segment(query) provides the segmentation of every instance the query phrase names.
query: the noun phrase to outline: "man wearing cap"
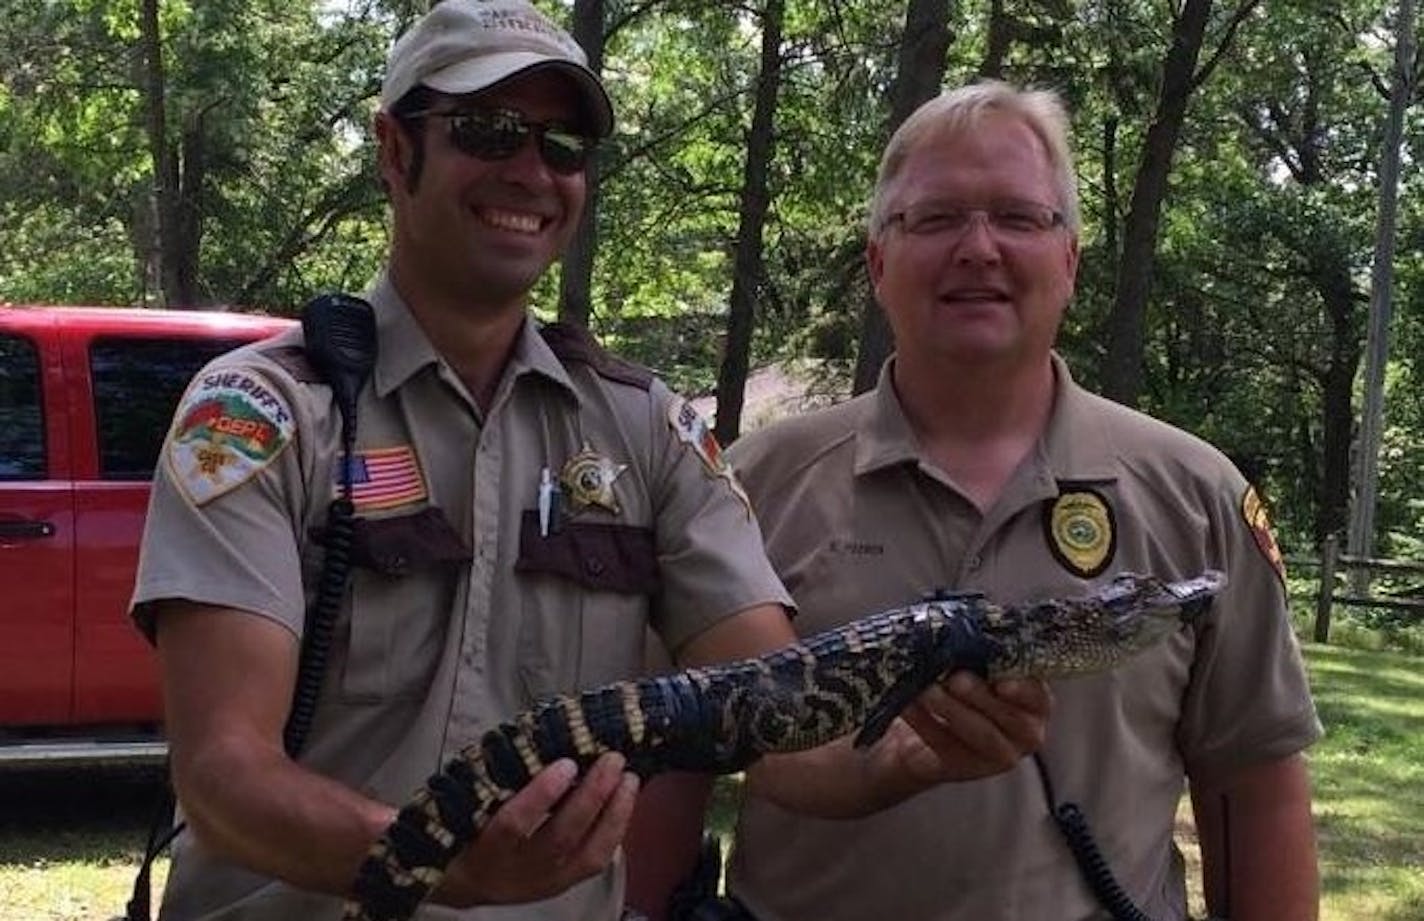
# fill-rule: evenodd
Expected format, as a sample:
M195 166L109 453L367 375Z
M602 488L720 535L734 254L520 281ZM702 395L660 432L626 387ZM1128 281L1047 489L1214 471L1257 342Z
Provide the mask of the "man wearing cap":
M155 482L134 600L134 618L156 643L163 675L174 780L187 830L177 841L160 917L166 921L333 920L367 850L415 789L460 748L539 698L638 674L649 624L686 665L757 653L792 641L785 593L766 561L746 497L695 413L649 373L611 358L581 332L530 320L528 290L568 244L584 204L584 163L612 126L611 104L576 43L523 1L444 0L393 45L374 130L393 217L389 264L366 294L376 313L378 358L358 397L355 449L346 464L331 390L306 359L300 330L224 357L196 377L178 410ZM608 754L575 785L572 762L549 765L498 812L434 895L422 918L613 919L623 901L618 852L639 784ZM326 510L349 469L356 516L350 587L340 605L310 730L295 757L282 745L307 614L324 560ZM943 750L945 776L1001 771L1042 736L1046 694L1005 702L979 688L994 721L973 746L939 749L935 728L897 731L877 764L887 785Z

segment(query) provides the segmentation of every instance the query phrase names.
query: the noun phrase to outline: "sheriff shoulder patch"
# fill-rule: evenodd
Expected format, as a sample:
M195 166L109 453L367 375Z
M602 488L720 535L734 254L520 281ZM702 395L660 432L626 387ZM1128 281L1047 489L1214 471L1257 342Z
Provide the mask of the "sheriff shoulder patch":
M1272 530L1264 503L1253 486L1248 486L1243 496L1241 506L1243 518L1251 530L1257 546L1283 582L1286 576L1283 556Z
M1055 558L1069 571L1082 578L1092 578L1103 572L1114 557L1116 542L1115 518L1111 507L1101 494L1092 489L1074 488L1063 492L1051 502L1045 502L1043 524L1049 547Z
M206 372L191 384L176 413L164 456L171 475L194 504L202 505L239 487L273 462L290 443L295 432L295 419L285 399L258 373L247 368Z
M747 511L748 518L752 515L750 500L727 461L711 428L691 404L683 398L671 400L668 410L668 421L678 439L688 446L698 458L706 472L711 476L723 479Z

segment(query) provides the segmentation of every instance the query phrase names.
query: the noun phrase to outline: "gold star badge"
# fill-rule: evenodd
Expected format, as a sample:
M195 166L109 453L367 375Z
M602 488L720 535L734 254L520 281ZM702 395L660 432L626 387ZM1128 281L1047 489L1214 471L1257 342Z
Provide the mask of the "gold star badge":
M581 450L567 460L560 473L559 481L576 509L592 506L600 507L617 516L621 511L613 490L614 481L627 469L627 464L617 464L611 459L594 451L586 442Z

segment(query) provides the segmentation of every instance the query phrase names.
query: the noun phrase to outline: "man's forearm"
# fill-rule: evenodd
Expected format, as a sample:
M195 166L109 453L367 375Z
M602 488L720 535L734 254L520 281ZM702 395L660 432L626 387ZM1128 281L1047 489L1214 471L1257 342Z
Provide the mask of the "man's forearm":
M1319 881L1308 772L1303 756L1295 755L1276 761L1251 766L1219 779L1193 778L1192 799L1202 851L1204 884L1209 913L1236 921L1315 921L1318 917Z
M394 817L395 809L364 797L335 781L306 770L275 751L254 752L252 747L234 745L210 750L175 771L183 811L203 846L257 872L276 877L302 888L334 894L346 893L371 842Z
M704 828L704 816L712 793L712 778L706 774L671 773L652 778L640 793L634 818L623 844L626 860L626 901L653 921L665 921L673 894L693 876L697 868Z
M979 779L1012 769L1025 754L1041 746L1052 699L1046 684L1035 681L1004 681L991 685L964 671L926 689L891 725L884 736L867 749L854 749L850 736L808 752L767 758L747 772L751 791L790 810L823 818L857 818L893 806L941 783Z
M826 819L852 819L864 817L898 804L946 780L968 779L981 773L975 766L970 773L957 777L959 764L968 763L961 755L944 762L905 721L896 720L882 738L869 748L856 749L850 736L805 752L767 756L747 770L747 790L790 811ZM1008 763L994 769L1004 770Z
M769 755L750 768L746 776L747 791L790 811L822 818L847 819L865 816L903 799L889 790L875 788L874 773L868 764L869 753L852 749L849 737L810 751L784 755Z

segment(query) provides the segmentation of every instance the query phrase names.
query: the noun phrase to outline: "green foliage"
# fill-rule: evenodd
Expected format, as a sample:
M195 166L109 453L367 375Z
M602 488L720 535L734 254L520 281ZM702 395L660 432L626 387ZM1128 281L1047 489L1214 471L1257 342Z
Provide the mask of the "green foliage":
M372 173L367 127L389 23L376 17L318 19L315 4L254 0L175 1L160 6L168 147L177 153L181 170L201 180L193 194L201 217L200 284L207 302L264 305L298 304L314 287L361 287L374 271L382 249L380 194ZM101 4L77 0L55 0L0 21L7 47L24 49L0 90L0 215L0 298L25 300L145 303L155 296L147 262L153 235L153 158L148 136L138 28L138 3Z
M1310 549L1324 520L1327 437L1351 437L1337 398L1363 348L1385 102L1373 86L1391 64L1391 22L1376 3L1283 0L1257 6L1191 101L1161 222L1147 328L1145 408L1217 442L1264 488L1286 547ZM318 289L361 289L379 266L388 241L369 125L389 39L424 5L416 0L164 0L160 5L168 148L194 177L201 224L198 277L202 300L290 311ZM710 391L719 364L760 40L757 3L609 0L605 74L618 111L618 131L604 150L591 322L597 334L690 392ZM0 300L150 304L155 300L153 158L147 131L137 0L50 0L5 6L0 24ZM906 3L788 2L753 364L809 357L835 392L855 354L868 287L862 261L865 210L884 134ZM945 84L968 82L998 60L1007 79L1058 89L1072 112L1084 222L1077 294L1060 342L1082 381L1096 384L1128 200L1171 35L1170 7L1136 0L968 0L952 7ZM1381 470L1380 551L1418 557L1424 525L1424 369L1424 179L1404 169L1395 268L1393 345ZM1203 63L1225 38L1238 3L1216 4ZM1409 112L1406 165L1423 156L1424 112ZM549 14L567 18L573 3L548 1ZM555 290L546 280L536 299L552 308Z

